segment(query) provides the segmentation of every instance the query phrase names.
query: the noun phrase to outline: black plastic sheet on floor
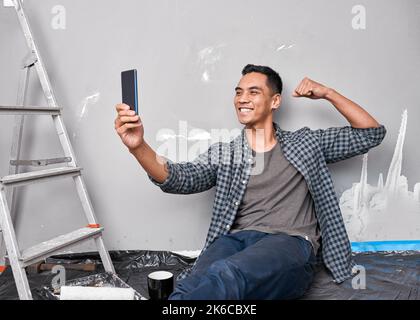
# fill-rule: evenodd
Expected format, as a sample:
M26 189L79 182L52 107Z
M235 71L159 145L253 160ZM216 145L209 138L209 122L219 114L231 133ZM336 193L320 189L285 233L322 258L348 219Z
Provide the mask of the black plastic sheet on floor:
M314 281L311 287L302 298L323 300L328 299L353 300L420 300L420 251L401 251L399 252L371 252L354 254L356 263L364 268L366 276L366 284L365 288L354 289L351 278L339 285L333 283L330 275L323 266L319 267ZM148 299L147 284L147 276L151 271L162 270L173 272L175 278L182 270L193 263L195 259L186 257L167 251L110 251L111 256L118 277L142 295ZM84 253L55 256L47 259L46 263L60 264L64 266L68 264L76 264L97 263L96 271L91 272L66 269L66 279L71 280L99 273L104 271L97 254ZM27 274L34 300L43 300L49 298L45 294L45 287L51 287L53 278L57 275L49 271L43 271L37 274ZM11 268L7 269L0 277L0 300L16 300L18 296Z

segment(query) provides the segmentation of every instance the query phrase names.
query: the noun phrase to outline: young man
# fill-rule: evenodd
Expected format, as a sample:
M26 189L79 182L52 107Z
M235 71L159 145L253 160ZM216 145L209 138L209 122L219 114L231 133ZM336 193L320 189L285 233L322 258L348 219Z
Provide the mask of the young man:
M273 120L273 114L281 104L282 82L280 77L271 67L247 65L235 90L234 105L240 123L244 125L242 134L228 143L216 143L192 162L175 163L156 154L144 140L144 130L140 118L124 104L118 104L115 128L122 140L147 173L150 180L165 192L183 194L202 192L216 186L216 190L211 223L204 248L193 267L180 274L176 288L169 299L294 299L303 295L313 281L317 259L324 263L337 284L351 277L354 264L351 258L351 249L330 175L326 164L342 160L365 153L370 149L380 144L387 130L361 107L332 89L305 77L294 91L292 96L327 100L348 120L350 126L313 130L305 127L293 132L282 130ZM260 155L263 159L262 166L255 165Z

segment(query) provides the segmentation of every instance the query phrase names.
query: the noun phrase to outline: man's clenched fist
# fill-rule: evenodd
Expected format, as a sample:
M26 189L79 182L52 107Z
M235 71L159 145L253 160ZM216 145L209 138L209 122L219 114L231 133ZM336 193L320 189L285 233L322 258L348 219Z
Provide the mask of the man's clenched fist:
M306 77L305 77L293 92L292 96L297 97L306 97L311 99L315 99L326 98L328 93L333 89L331 89L325 86Z

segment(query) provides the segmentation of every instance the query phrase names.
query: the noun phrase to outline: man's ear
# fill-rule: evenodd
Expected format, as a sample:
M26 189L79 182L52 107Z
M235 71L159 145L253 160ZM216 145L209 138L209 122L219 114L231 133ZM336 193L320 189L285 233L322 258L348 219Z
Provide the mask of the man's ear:
M282 98L280 94L278 93L274 95L272 99L272 107L271 107L273 111L276 110L280 107L281 102L281 98Z

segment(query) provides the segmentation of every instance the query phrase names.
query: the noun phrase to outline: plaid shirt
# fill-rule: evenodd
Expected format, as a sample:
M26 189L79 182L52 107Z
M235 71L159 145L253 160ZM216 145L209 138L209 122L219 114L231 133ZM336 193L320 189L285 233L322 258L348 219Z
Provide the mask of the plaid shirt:
M277 139L280 143L285 157L303 176L314 201L315 211L319 224L321 236L321 246L317 256L318 262L323 262L332 274L333 282L340 283L352 276L354 264L351 254L351 247L327 164L343 160L366 153L373 147L379 145L385 136L386 130L384 126L368 128L354 128L349 126L312 130L307 126L293 132L283 130L274 121L273 123ZM169 175L163 183L159 183L148 174L149 179L163 191L167 193L180 194L190 194L202 192L216 186L212 217L205 244L198 259L209 246L219 237L228 233L234 221L238 207L245 192L251 173L253 161L252 151L247 140L244 126L240 135L229 142L220 142L212 144L207 151L201 154L191 162L183 162L175 163L167 158ZM177 281L187 277L193 267L189 267L178 276Z

